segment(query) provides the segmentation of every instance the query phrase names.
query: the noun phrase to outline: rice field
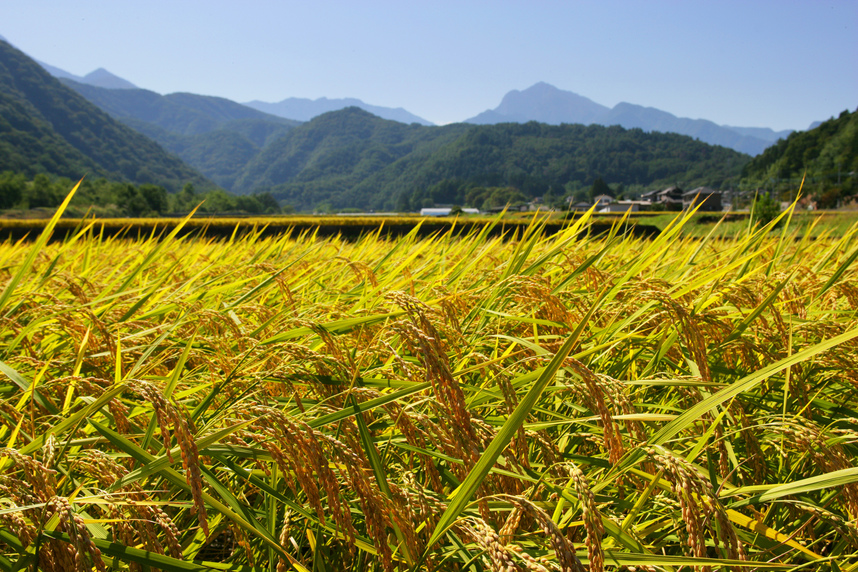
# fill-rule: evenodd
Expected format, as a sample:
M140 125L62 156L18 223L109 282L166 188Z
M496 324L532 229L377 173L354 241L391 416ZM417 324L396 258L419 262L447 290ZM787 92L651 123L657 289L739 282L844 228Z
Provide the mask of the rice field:
M656 238L640 239L621 230L582 239L591 221L586 215L561 232L543 234L539 218L515 234L492 235L489 228L387 238L378 231L353 240L302 233L201 238L179 233L138 239L100 236L89 223L61 241L49 242L59 212L36 241L0 243L0 501L0 570L334 571L829 570L858 571L858 225L836 236L816 229L746 228L728 239L694 238L682 233L690 215L680 215Z

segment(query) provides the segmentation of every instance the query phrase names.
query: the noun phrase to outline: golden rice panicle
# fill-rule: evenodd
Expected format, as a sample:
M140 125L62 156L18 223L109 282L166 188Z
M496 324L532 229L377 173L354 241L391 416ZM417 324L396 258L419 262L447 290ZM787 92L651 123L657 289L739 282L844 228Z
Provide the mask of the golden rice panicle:
M611 463L618 463L625 451L619 427L614 420L611 412L606 405L604 397L606 384L585 365L576 359L570 357L565 360L565 365L582 379L587 387L588 393L603 424L604 436L604 442Z
M199 456L195 440L186 419L170 402L166 400L161 392L151 383L140 380L130 380L129 385L148 401L152 404L157 419L161 429L163 442L168 458L172 461L170 451L172 442L169 427L173 426L177 441L181 454L186 480L191 490L193 501L193 512L206 536L210 534L202 489L203 483Z
M41 462L27 455L20 454L17 450L9 448L0 449L0 458L7 457L23 472L23 478L10 478L8 484L20 487L19 493L27 496L24 498L35 498L44 502L56 496L56 476L57 472L47 467Z
M52 433L46 440L42 448L42 464L47 467L53 466L57 450L57 442L55 437Z
M177 559L181 559L182 555L182 550L180 542L180 534L178 529L173 521L165 511L156 505L151 505L148 509L153 515L153 519L163 532L167 547L170 556Z
M399 529L410 554L423 554L425 545L416 530L419 521L420 513L414 510L414 504L412 498L404 488L395 483L388 483L391 493L391 498L384 499L390 521Z
M505 545L509 544L512 540L521 522L523 512L519 507L514 506L498 533L499 541Z
M316 468L316 478L323 483L329 482L331 478L326 471L327 462L323 455L320 460L318 450L304 433L303 429L292 422L281 411L265 406L250 406L244 414L257 419L252 426L261 433L258 440L269 452L280 471L284 476L287 484L296 495L300 489L305 494L308 502L323 525L326 523L325 514L317 481L313 477L313 469ZM289 476L294 476L297 487L293 481Z
M315 431L304 423L296 422L281 411L267 406L254 405L243 409L239 414L254 419L253 427L261 433L255 440L268 450L284 477L287 484L296 495L301 490L322 524L326 524L326 510L322 503L322 490L328 505L327 513L331 515L348 542L350 549L354 548L355 531L348 505L341 497L342 493L340 483L331 467L333 455L324 448L329 444L325 436Z
M75 468L85 473L97 483L101 486L108 486L117 483L121 478L127 474L128 470L113 457L102 451L97 449L90 449L82 452L75 460Z
M704 507L700 505L701 495L705 495L705 490L701 485L701 478L695 473L689 472L683 463L676 457L662 448L647 448L648 453L659 466L665 469L665 474L671 484L673 493L680 503L682 517L688 536L689 547L693 556L702 558L705 554L705 539L703 527L705 516ZM705 568L703 572L708 572Z
M293 547L297 548L297 544L294 538L291 534L293 524L292 513L291 509L285 508L284 513L283 522L278 540L281 547L284 551L291 551ZM289 560L279 555L276 568L276 572L287 572L293 569Z
M66 376L56 378L50 383L57 386L63 393L67 389L70 383L74 385L76 392L79 396L98 396L113 385L113 381L97 377ZM131 426L127 417L129 410L121 401L118 397L115 397L107 403L108 410L113 418L114 424L118 432L125 435L131 433Z
M38 534L37 528L31 523L27 522L20 511L7 510L0 513L0 522L3 526L11 531L18 539L24 548L27 548L36 538ZM4 495L7 492L3 491Z
M13 404L9 403L6 399L0 398L0 426L6 427L10 432L21 423L22 429L30 434L34 433L34 429L29 420L21 412L17 410Z
M393 555L387 540L387 528L392 525L388 511L388 504L374 480L369 477L372 471L363 458L341 441L332 436L324 436L331 445L334 452L345 470L340 472L348 484L348 489L354 493L363 514L368 534L373 540L381 561L382 568L387 572L393 572Z
M172 439L170 429L170 422L172 421L170 411L170 405L158 389L148 382L140 380L132 380L128 385L151 404L161 432L162 443L168 458L172 464L173 460L171 452Z
M525 571L528 572L549 572L556 568L552 566L546 557L535 558L528 553L519 545L510 545L507 548L512 554L521 560Z
M106 567L102 559L101 552L95 545L82 518L77 513L73 512L72 507L66 497L53 497L46 507L47 513L56 513L59 517L62 527L70 536L73 549L74 569L79 572L86 572L91 571L93 566L100 572L106 572Z
M420 425L419 419L412 419L413 411L402 407L393 401L383 406L389 418L394 420L396 426L408 444L419 450L428 450L428 442L431 438ZM441 478L439 472L430 455L414 452L409 452L408 459L408 469L406 473L413 481L414 460L415 455L419 457L422 468L434 490L442 490Z
M410 526L416 542L424 546L433 532L438 519L447 507L439 499L433 496L431 491L424 488L417 480L413 472L407 471L403 474L403 485L401 489L401 494L405 495L408 508L408 513L412 519ZM431 553L428 562L430 569L433 562Z
M390 292L386 297L405 311L408 316L407 320L401 320L394 327L409 346L413 355L421 357L425 367L427 380L431 383L439 403L450 417L455 433L454 437L462 444L467 455L465 459L468 466L472 466L476 461L478 454L476 447L477 437L473 431L471 415L467 408L463 391L453 377L451 372L448 358L439 333L428 316L429 308L419 300L401 292Z
M476 517L471 517L457 525L466 532L485 552L488 557L489 563L493 572L516 572L517 568L513 561L509 551L500 541L497 533L483 519Z
M354 274L358 282L368 281L374 289L378 287L378 280L374 271L365 263L351 260L343 256L336 256L334 260L341 260L346 263Z
M778 425L774 430L783 434L786 439L785 445L790 445L807 456L811 460L814 467L820 468L825 472L830 472L848 469L854 467L854 461L841 445L829 442L834 440L829 430L820 428L817 424L810 420L795 418L791 423ZM858 484L852 482L841 486L842 494L840 498L846 510L852 519L858 518ZM787 449L784 453L788 458L794 458Z
M713 516L717 521L720 537L724 544L730 557L736 559L745 559L746 555L741 542L738 538L725 510L712 489L711 483L688 462L661 446L644 449L658 465L665 470L664 474L671 483L672 491L679 502L688 537L689 546L694 557L705 557L706 551L704 528L708 522L714 530ZM713 539L717 545L719 535L713 535ZM703 565L701 569L707 572L711 568Z
M157 525L163 534L171 556L179 558L182 552L179 543L179 532L171 518L154 502L152 497L141 489L138 483L132 483L110 494L103 494L103 499L107 501L122 500L121 506L109 501L99 505L108 517L116 522L117 536L125 545L133 545L140 539L147 550L161 554L166 553L153 525ZM99 486L108 487L117 483L128 473L127 469L106 453L95 449L90 449L82 453L75 462L76 469L92 478Z
M847 543L853 550L858 550L858 524L854 520L850 521L837 514L823 508L802 502L797 502L792 505L799 510L815 517L821 522L829 524L837 534L840 540Z
M589 567L591 572L602 572L604 568L604 555L601 541L604 531L601 514L596 504L595 498L588 484L585 476L578 466L573 463L567 463L568 471L574 482L577 494L582 503L582 517L587 534L585 540L588 553Z
M542 509L523 497L506 496L507 500L520 509L536 522L545 538L550 540L555 556L562 572L575 572L580 570L582 566L575 553L574 548L550 516ZM593 541L596 548L593 553L598 553L596 561L590 561L590 571L596 570L600 572L603 570L603 558L601 554L601 539L597 538ZM594 518L599 518L597 513ZM601 526L601 520L598 525Z

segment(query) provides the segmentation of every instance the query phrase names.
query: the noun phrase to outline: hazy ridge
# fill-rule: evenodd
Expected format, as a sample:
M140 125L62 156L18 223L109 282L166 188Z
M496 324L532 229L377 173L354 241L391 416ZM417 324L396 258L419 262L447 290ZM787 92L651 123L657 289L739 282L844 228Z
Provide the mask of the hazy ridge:
M669 132L692 136L710 144L723 146L752 155L757 155L779 139L788 136L792 131L776 132L767 128L722 126L703 119L680 118L659 109L622 102L611 108L601 105L573 92L561 90L547 83L541 82L521 91L515 89L506 94L498 107L466 120L467 123L484 124L536 121L553 125L578 123L582 124L617 125L627 128L638 128L648 131Z

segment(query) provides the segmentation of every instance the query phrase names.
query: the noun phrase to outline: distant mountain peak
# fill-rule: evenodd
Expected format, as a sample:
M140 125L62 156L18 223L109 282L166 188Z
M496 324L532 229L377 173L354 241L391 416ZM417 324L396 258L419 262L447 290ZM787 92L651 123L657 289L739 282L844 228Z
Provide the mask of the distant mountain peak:
M638 128L648 131L669 132L692 136L711 144L724 146L755 156L780 138L785 137L790 132L775 132L771 129L722 126L703 119L680 118L659 109L622 102L610 109L576 93L559 89L545 82L539 82L524 90L512 90L505 95L497 108L486 111L464 122L482 124L536 121L556 125L564 123L611 125L619 125L627 129Z
M83 83L87 83L98 87L102 87L110 89L137 89L136 85L124 79L119 77L103 68L98 68L82 78Z
M69 79L81 83L109 89L138 89L136 85L116 75L101 67L91 72L85 76L78 76L59 68L37 60L37 63L51 75L57 78L64 79Z
M505 95L498 107L465 121L467 123L489 124L503 121L514 122L524 122L533 120L549 124L576 123L588 124L596 122L600 116L609 111L609 108L596 103L589 99L572 92L561 90L545 82L539 82L524 90L512 90Z

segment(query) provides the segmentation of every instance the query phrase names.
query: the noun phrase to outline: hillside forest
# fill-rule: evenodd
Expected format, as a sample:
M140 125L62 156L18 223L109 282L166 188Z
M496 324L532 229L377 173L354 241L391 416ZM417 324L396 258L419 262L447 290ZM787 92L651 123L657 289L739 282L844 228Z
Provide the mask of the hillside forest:
M781 139L747 164L742 171L742 186L748 189L764 188L783 200L792 200L803 178L805 195L815 198L818 208L834 208L854 198L858 192L856 177L858 170L858 110L851 113L846 109L836 118L832 118L810 131L793 133L785 139Z

